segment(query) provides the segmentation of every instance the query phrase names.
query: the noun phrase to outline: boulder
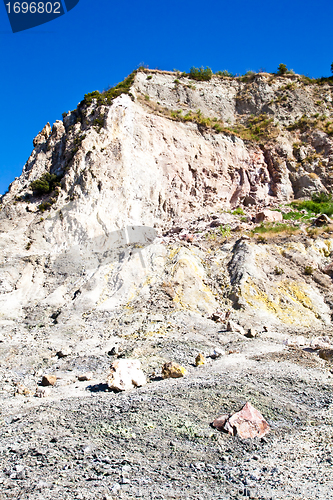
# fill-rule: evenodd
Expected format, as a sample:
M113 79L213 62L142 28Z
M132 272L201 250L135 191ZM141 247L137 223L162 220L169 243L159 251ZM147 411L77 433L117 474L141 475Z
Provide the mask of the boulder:
M231 416L223 414L215 419L212 425L219 430L226 432L234 436L238 435L240 437L244 439L258 437L262 437L270 431L270 427L260 412L253 407L248 401L243 408L238 412Z
M258 337L257 336L258 334L256 330L252 328L249 328L246 334L245 333L245 337L253 339L252 338Z
M186 369L177 363L175 362L169 362L164 364L162 368L162 372L163 378L178 378L182 377L187 373Z
M257 223L266 222L281 222L283 221L283 217L281 212L269 210L263 210L263 211L256 214L255 222Z
M117 391L123 391L131 389L134 387L142 386L146 384L146 378L141 368L141 364L139 360L133 359L118 359L111 364L110 372L107 378L107 382L109 389Z

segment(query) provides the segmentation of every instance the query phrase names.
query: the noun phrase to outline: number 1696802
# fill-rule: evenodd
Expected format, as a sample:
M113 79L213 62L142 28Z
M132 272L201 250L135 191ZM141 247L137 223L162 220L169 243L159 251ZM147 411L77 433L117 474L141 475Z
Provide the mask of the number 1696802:
M45 14L43 13L52 14L61 14L61 6L60 2L37 2L31 1L33 2L8 2L6 5L8 14L13 14L11 13L18 14L22 13L24 14L28 13L35 14Z

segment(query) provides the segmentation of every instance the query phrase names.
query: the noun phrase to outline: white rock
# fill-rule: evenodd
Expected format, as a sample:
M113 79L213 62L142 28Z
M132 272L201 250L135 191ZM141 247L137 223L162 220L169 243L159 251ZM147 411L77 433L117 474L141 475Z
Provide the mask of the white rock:
M224 350L218 347L217 347L210 353L210 357L213 359L216 359L220 357L225 355L226 354Z
M42 398L50 396L51 392L51 389L47 387L38 387L35 394L36 397Z
M229 320L227 324L227 330L231 332L238 333L244 335L245 333L245 331L243 327L235 322L231 320Z
M118 359L112 363L110 372L107 379L107 383L109 388L113 390L119 391L123 391L131 389L136 386L142 386L146 384L146 378L141 368L141 364L139 360L133 359Z

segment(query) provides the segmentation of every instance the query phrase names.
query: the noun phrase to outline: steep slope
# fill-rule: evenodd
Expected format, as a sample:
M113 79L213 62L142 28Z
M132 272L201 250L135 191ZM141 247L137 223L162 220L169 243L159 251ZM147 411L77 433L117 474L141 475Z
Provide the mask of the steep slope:
M173 73L137 71L116 88L102 94L95 92L87 95L77 108L51 127L48 123L34 141L34 149L20 176L11 185L1 204L1 314L4 321L20 318L26 322L78 321L87 310L112 311L138 300L144 302L160 294L166 299L165 289L171 288L172 307L186 308L207 316L217 310L258 308L281 322L329 322L330 306L325 304L327 291L318 289L318 283L312 283L309 289L298 283L300 273L294 275L292 281L278 287L271 298L270 274L275 265L260 267L244 281L242 268L233 276L234 262L244 245L255 248L255 243L235 244L242 233L242 225L235 234L234 245L223 247L216 261L218 286L210 278L206 247L201 244L210 226L223 226L225 219L222 212L242 204L249 206L247 222L263 206L275 207L296 197L330 189L332 180L333 148L329 118L332 114L332 89L330 80L315 84L299 76L277 77L262 73L249 78L230 79L214 76L210 82L196 82ZM328 251L315 250L316 267L321 270L331 262L331 241L322 243ZM187 232L196 233L188 243L166 236L170 230L180 233L181 238ZM280 294L290 297L289 313L280 312ZM238 267L257 259L249 249L238 263ZM273 250L265 249L261 254L260 260L267 263ZM313 260L307 249L303 248L304 262ZM251 301L250 294L261 295L261 300Z

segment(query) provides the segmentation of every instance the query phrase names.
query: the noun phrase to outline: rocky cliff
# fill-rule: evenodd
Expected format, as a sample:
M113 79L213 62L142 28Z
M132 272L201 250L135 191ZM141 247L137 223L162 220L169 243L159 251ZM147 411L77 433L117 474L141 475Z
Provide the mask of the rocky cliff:
M111 312L127 307L165 302L165 308L189 310L208 317L217 310L255 311L279 322L296 323L330 322L329 279L326 275L310 283L294 267L313 265L318 273L330 263L332 240L327 232L326 240L286 242L258 246L257 240L239 241L241 236L252 228L255 214L265 207L279 208L293 199L331 190L333 161L332 118L332 88L330 80L316 82L297 75L279 76L262 73L243 78L213 77L209 82L195 81L183 75L158 71L138 70L113 90L89 93L77 108L51 127L48 123L34 140L34 148L22 172L2 198L0 217L1 287L1 320L5 322L19 319L30 324L75 321L82 321L82 315L98 311ZM208 244L214 236L210 227L234 229L233 237L212 250ZM270 278L276 265L285 268L283 277ZM233 216L229 211L244 206L245 217Z
M1 447L0 498L39 500L139 498L233 499L242 497L266 499L329 498L332 491L332 381L333 237L331 185L333 160L332 137L332 80L313 81L298 75L280 76L263 74L234 78L213 76L210 81L196 81L176 73L139 70L113 89L87 94L77 108L51 127L48 123L34 140L34 148L19 178L12 183L0 206L0 399ZM253 420L242 422L251 434L228 435L208 425L217 420L229 425L248 401L264 418L270 432L260 439ZM135 373L117 372L120 366L135 367ZM120 394L108 390L138 386ZM296 200L318 193L310 203ZM167 372L180 378L163 378Z

